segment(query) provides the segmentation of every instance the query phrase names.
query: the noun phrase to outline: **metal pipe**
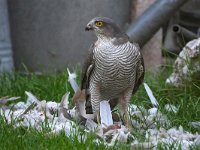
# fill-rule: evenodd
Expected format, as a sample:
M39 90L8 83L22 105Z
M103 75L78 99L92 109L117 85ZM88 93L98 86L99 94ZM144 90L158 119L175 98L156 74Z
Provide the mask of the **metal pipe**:
M180 37L177 37L176 33L173 32L172 28L173 24L174 24L172 20L171 20L167 29L166 35L165 36L165 40L163 41L163 45L162 52L163 56L177 57L176 56L175 54L179 54L180 50L181 52L181 47L180 47L181 45L177 43L177 39Z
M188 41L192 40L196 38L198 38L197 34L196 34L181 26L177 24L175 24L172 26L172 30L180 39L184 38L184 40Z
M127 34L128 34L131 40L137 43L142 47L158 30L163 24L167 22L170 18L182 5L188 1L189 0L158 0L150 6L146 11L133 22L131 24L128 30L127 29Z

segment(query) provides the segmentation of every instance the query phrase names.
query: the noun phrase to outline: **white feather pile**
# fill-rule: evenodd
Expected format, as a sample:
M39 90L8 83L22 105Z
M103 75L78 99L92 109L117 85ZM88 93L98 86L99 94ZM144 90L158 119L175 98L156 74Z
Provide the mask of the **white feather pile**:
M200 61L199 63L200 57L200 38L196 39L195 39L187 43L186 45L180 53L174 63L173 70L172 74L166 79L166 83L169 84L173 85L177 87L178 87L184 84L186 80L187 81L190 81L190 76L192 75L196 75L194 76L199 77L200 75Z

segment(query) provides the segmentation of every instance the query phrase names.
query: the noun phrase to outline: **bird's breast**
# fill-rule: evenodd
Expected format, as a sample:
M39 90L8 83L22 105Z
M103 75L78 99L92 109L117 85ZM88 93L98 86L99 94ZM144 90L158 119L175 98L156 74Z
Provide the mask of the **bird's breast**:
M94 80L101 83L104 88L108 87L112 85L112 87L119 87L123 85L133 84L132 83L135 78L135 71L137 63L137 54L138 56L137 50L134 50L135 46L130 43L127 43L119 46L111 45L101 45L96 47L94 51L94 53L95 67L93 76Z

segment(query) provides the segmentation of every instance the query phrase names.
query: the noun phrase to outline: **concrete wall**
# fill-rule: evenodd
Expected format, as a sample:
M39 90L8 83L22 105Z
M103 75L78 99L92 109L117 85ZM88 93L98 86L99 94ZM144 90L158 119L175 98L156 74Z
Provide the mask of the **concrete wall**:
M12 49L10 37L9 23L8 18L7 1L5 0L0 0L0 72L9 71L9 72L13 70L13 62Z
M76 66L77 64L82 62L91 43L95 40L95 36L90 33L84 31L85 26L89 20L96 16L104 16L112 18L119 24L123 26L129 18L129 0L8 0L11 26L11 34L13 45L15 64L16 68L19 68L23 62L30 70L39 71L45 71L60 70L70 66Z

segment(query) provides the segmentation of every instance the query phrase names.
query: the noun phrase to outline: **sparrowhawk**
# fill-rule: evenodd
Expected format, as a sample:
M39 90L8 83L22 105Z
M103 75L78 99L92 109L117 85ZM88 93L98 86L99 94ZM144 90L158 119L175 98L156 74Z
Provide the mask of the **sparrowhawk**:
M97 37L97 41L90 47L88 56L83 67L81 79L81 90L85 90L91 96L87 96L86 101L88 102L90 98L93 113L97 115L99 111L99 104L101 100L110 100L114 106L119 103L121 115L125 115L125 122L128 126L128 103L131 97L136 91L143 80L144 76L144 65L142 55L141 55L139 46L135 43L130 42L128 37L119 27L113 20L105 17L97 17L89 21L85 29L88 31L93 31Z

